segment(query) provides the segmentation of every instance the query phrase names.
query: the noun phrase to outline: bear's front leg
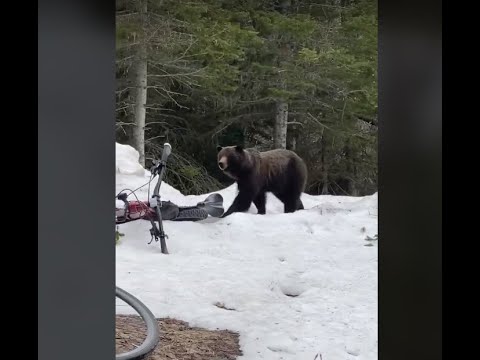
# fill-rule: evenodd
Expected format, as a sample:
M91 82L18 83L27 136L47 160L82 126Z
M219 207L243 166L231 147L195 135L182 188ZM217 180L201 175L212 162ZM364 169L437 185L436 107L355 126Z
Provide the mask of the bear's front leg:
M222 218L227 216L235 212L243 212L247 211L250 207L253 200L251 194L249 194L245 192L240 191L238 195L236 197L232 204L229 208L222 216Z

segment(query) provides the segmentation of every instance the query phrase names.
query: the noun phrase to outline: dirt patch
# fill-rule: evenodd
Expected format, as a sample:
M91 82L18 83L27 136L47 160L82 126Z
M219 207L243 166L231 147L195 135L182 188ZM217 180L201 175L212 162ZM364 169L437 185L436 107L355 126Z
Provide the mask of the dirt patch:
M235 332L224 330L213 331L200 328L191 327L185 322L178 320L168 318L164 319L158 319L160 334L160 343L147 359L152 360L235 360L238 356L242 355L239 345L239 335ZM119 354L133 349L141 344L144 340L146 336L146 327L141 317L132 315L116 315L116 353Z

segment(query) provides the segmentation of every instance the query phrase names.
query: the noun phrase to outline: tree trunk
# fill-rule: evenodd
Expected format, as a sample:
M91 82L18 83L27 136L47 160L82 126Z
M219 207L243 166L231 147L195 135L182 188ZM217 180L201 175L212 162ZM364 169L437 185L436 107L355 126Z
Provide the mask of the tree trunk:
M354 196L354 197L358 196L359 193L355 183L354 181L350 179L349 182L349 190L350 196Z
M275 114L274 137L274 149L286 149L287 143L287 133L288 111L288 103L284 100L277 100L276 104ZM280 69L282 67L281 62L281 58L289 58L289 44L281 42L278 44L280 53L277 59L277 65ZM278 5L279 12L283 14L287 13L291 5L291 0L281 0ZM280 84L281 89L285 90L286 86L281 74L279 74L281 78L279 78L281 85Z
M350 140L347 140L345 150L345 156L346 166L348 181L348 187L347 191L348 195L353 196L358 196L358 190L356 184L356 171L355 160L356 162L355 154L355 150L352 145Z
M321 195L327 195L329 194L328 189L329 184L328 181L328 173L326 169L325 169L323 173L322 180L323 183Z
M280 13L285 14L288 12L291 6L292 1L290 0L283 0L279 1L279 5L278 3Z
M325 161L325 155L326 147L324 135L322 132L321 143L321 153L322 173L322 181L323 185L322 188L321 195L327 195L329 194L328 189L329 185L328 178L328 167Z
M341 0L333 0L332 2L333 4L332 5L336 8L338 12L338 16L333 20L335 24L337 24L339 27L342 24L344 17L343 7L345 6L345 1Z
M274 148L286 149L287 132L288 112L288 103L283 101L278 101L276 104L275 120L274 133Z
M147 0L140 0L140 8L141 32L138 49L134 66L135 70L134 87L135 85L135 124L133 130L133 141L135 149L139 152L139 161L142 166L145 166L145 125L147 93L147 50L144 27L146 22L147 6Z
M353 169L353 175L352 173L353 178L350 182L350 188L351 196L359 196L359 192L356 181L357 177L357 167L355 164L355 159L353 159L354 161L352 165Z

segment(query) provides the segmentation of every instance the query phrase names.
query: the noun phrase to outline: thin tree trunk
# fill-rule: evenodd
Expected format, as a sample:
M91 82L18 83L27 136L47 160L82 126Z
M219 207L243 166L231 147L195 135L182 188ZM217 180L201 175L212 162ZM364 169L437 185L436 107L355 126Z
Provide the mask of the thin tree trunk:
M321 145L321 153L322 173L322 183L323 183L321 195L327 195L329 194L328 189L329 185L328 176L328 167L325 161L325 154L326 148L324 134L323 135L324 130L324 128L322 132Z
M355 182L356 176L356 170L354 152L355 151L353 148L350 140L347 140L345 151L345 156L347 173L348 179L348 187L347 191L350 196L358 196L358 190Z
M354 181L352 180L350 180L349 183L349 191L350 195L355 197L358 196L359 192Z
M323 183L321 195L327 195L329 194L328 189L329 184L328 181L328 173L326 169L325 169L323 173L322 180Z
M275 114L274 137L274 149L286 149L287 141L287 133L288 111L288 103L284 100L278 100L275 105ZM281 0L279 3L279 12L286 15L291 5L291 0ZM289 49L288 44L279 44L279 48L283 48L283 57L288 57ZM281 88L285 90L286 87L284 78L283 80L281 74L280 76ZM277 59L277 66L281 67L281 55Z
M290 8L291 6L291 0L281 0L279 3L280 11L281 13L286 14Z
M340 0L333 0L332 3L333 3L332 5L336 7L338 12L339 12L339 16L334 19L333 21L339 26L342 24L344 16L342 7L344 6L344 1Z
M140 0L140 5L141 33L135 65L135 86L136 90L135 97L135 125L133 129L133 140L135 149L139 152L139 161L142 166L145 166L145 125L146 111L145 107L147 99L147 49L144 29L146 20L147 10L147 0Z
M353 171L353 178L350 182L350 187L351 195L354 196L359 196L359 192L356 181L357 177L357 167L355 164L355 160L357 159L353 159L353 165L352 163Z
M287 133L288 111L288 103L284 101L278 101L276 104L275 118L274 135L274 148L286 149Z

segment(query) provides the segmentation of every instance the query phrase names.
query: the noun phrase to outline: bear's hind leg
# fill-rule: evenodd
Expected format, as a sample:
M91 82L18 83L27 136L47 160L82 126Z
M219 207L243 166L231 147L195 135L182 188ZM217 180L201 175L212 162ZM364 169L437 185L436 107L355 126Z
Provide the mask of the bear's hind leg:
M258 215L259 214L263 215L266 214L266 193L264 192L260 192L255 198L253 201L258 211Z
M292 213L296 211L298 206L296 198L290 195L288 196L286 196L284 201L284 212L287 213Z
M284 213L291 213L295 211L297 207L297 205L296 198L290 194L280 193L274 193L274 194L284 205Z
M304 208L304 206L300 198L297 200L297 210L303 210Z

